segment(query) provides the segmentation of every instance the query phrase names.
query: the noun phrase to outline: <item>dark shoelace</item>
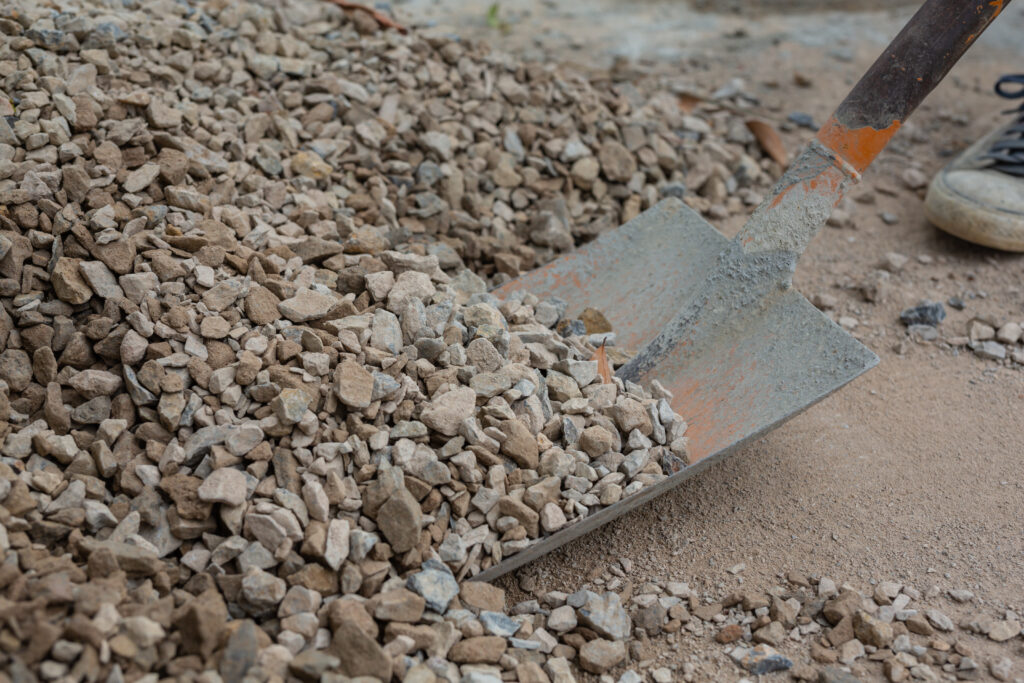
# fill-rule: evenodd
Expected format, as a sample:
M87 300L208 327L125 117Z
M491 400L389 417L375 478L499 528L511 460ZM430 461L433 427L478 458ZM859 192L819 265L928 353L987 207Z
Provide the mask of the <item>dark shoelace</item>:
M1006 112L1016 115L1016 120L982 157L993 160L992 168L1011 175L1024 177L1024 103L1019 108ZM1002 97L1009 99L1017 99L1024 98L1024 74L1002 76L997 82L995 88L995 92Z

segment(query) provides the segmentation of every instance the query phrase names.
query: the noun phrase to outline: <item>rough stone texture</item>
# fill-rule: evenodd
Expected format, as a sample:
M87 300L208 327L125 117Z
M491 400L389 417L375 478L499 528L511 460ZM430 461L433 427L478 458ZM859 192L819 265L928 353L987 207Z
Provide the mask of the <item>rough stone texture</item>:
M222 503L234 506L242 505L246 498L247 488L245 474L233 468L221 468L214 471L208 475L198 489L197 494L201 501L213 503Z
M403 488L395 493L382 505L377 514L377 523L385 537L391 545L393 550L400 553L410 550L419 540L422 523L422 515L419 504L407 490Z
M631 619L622 606L618 595L614 593L607 593L602 596L588 591L581 591L579 604L575 605L582 623L588 626L603 637L614 640L620 640L628 637L632 629Z
M335 391L340 401L351 408L365 408L369 406L373 396L374 380L373 375L357 362L351 360L347 360L338 364L334 375L335 383Z
M626 646L621 642L610 641L599 638L585 643L579 651L579 664L586 671L597 674L601 674L619 664L626 656Z
M498 301L487 290L547 261L671 195L716 220L745 215L778 168L762 155L732 109L746 94L724 95L683 115L676 82L633 76L623 63L595 82L553 64L531 65L466 41L382 33L370 14L299 0L284 9L253 3L119 3L100 12L71 1L58 8L16 1L0 20L4 94L0 101L0 191L5 209L0 234L0 452L0 576L6 617L0 648L12 680L195 678L203 668L227 681L369 675L414 681L511 679L571 681L576 666L609 666L608 651L635 654L623 683L706 673L648 665L652 641L625 642L637 631L695 640L738 630L766 643L784 642L795 627L815 658L850 661L875 676L881 670L859 643L886 643L919 678L941 665L908 659L935 634L924 613L950 608L943 600L878 585L877 610L829 579L787 585L781 597L698 595L682 584L643 574L624 556L592 582L603 594L539 593L529 572L519 574L525 601L505 608L501 590L464 580L685 467L686 426L663 387L599 382L593 355L600 335L617 333L603 313L525 294ZM1010 364L1019 352L1019 322L985 318L966 328L978 354ZM958 630L1014 642L1015 615L985 613ZM888 253L882 266L894 282L918 265ZM784 659L761 648L750 671L782 668ZM957 651L964 678L989 664ZM858 324L835 296L829 305L843 326ZM610 344L605 353L617 367L628 351ZM881 279L853 290L883 296Z
M87 282L82 276L79 270L80 260L71 258L61 257L56 263L50 277L56 296L63 301L73 305L83 304L91 298L93 293Z
M476 394L470 387L461 387L452 390L432 400L429 405L424 408L421 414L422 422L439 433L449 436L454 436L457 432L462 421L472 415L476 401Z
M390 680L392 671L392 662L376 640L369 636L353 621L343 620L335 626L329 652L340 660L339 672L349 677L372 676L384 681Z
M481 582L467 582L461 586L459 596L462 603L468 607L486 611L499 612L503 611L505 607L505 591L499 587Z
M508 646L505 638L494 636L479 636L464 639L455 644L449 652L448 657L454 662L462 664L467 663L477 664L482 663L498 663Z
M305 289L299 291L295 296L280 302L277 307L281 314L293 322L299 323L322 318L335 306L335 299L328 295L312 290Z
M539 448L537 440L525 425L517 419L503 421L498 428L504 433L505 439L502 443L501 452L509 457L520 467L527 469L536 469L539 463Z

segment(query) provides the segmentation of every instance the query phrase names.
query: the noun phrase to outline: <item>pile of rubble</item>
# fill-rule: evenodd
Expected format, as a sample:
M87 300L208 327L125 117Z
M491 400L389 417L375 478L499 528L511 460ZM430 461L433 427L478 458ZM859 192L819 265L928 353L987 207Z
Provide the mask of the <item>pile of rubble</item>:
M777 168L760 156L741 119L723 111L706 116L681 112L672 92L594 84L544 65L525 65L477 46L381 33L369 14L318 3L128 2L8 6L0 17L0 381L0 667L12 680L370 680L568 683L578 670L638 681L645 638L699 630L701 618L763 646L830 618L822 580L809 600L785 593L764 604L745 596L713 611L683 583L645 584L636 596L625 580L540 596L508 608L501 588L465 580L549 535L686 467L686 422L671 411L667 392L600 378L594 346L614 338L598 315L567 321L564 302L525 296L498 302L486 290L672 195L714 217L745 211ZM782 655L732 646L737 661L786 663ZM673 669L656 666L649 675L659 683L673 678ZM849 617L857 639L866 622L858 609ZM941 663L966 671L963 652Z
M0 18L0 303L0 667L19 680L123 680L148 675L226 680L371 676L381 680L571 680L570 662L601 672L623 660L632 622L614 594L577 593L556 604L519 606L508 615L500 589L461 581L686 466L686 422L670 409L667 392L599 378L594 346L615 338L597 315L567 321L565 303L524 296L498 302L486 289L690 186L702 190L687 201L713 214L744 210L769 174L746 151L747 137L727 144L712 135L722 123L680 113L669 92L634 103L631 97L542 66L524 66L479 47L379 32L367 14L305 1L274 7L244 3L125 3L113 10L102 4L8 7Z
M595 88L583 77L539 64L523 64L479 46L379 33L362 11L346 17L336 7L307 0L283 6L211 2L192 7L168 1L112 12L100 6L59 13L33 5L10 10L4 24L6 91L0 142L10 147L0 167L0 178L13 180L3 197L18 228L54 234L65 222L82 226L108 254L104 263L119 276L131 270L132 251L115 243L144 229L178 229L186 238L199 215L227 223L243 248L262 251L316 237L332 244L301 255L319 265L339 243L346 253L372 253L411 243L438 257L443 269L465 264L490 281L504 280L632 217L670 194L716 217L754 206L777 165L763 158L741 118L722 110L705 117L682 113L672 92L652 86L646 94L631 85ZM236 271L245 255L228 261Z

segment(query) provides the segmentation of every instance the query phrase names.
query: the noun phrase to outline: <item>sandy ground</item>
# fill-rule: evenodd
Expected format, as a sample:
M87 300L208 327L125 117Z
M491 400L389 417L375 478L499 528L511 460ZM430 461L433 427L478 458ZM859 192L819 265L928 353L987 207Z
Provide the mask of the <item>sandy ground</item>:
M837 313L859 319L855 334L882 358L877 368L760 441L651 504L519 571L541 590L573 589L620 556L634 561L633 579L676 579L705 588L747 586L766 590L788 570L824 575L865 588L871 580L900 580L922 589L970 588L980 601L967 608L947 605L952 616L1024 607L1024 367L1004 367L945 346L912 342L898 321L899 311L923 299L944 300L955 294L968 300L967 310L950 312L941 330L947 336L963 335L972 315L1024 321L1024 256L978 248L940 233L925 221L919 194L906 189L899 176L912 163L931 175L955 152L992 127L1008 104L990 93L998 74L1024 70L1024 6L1010 9L937 90L852 193L874 203L853 202L854 228L824 228L801 262L796 283L805 296L828 292L841 300ZM575 3L508 3L501 10L511 25L506 35L485 26L486 3L416 1L398 6L399 16L430 23L437 32L458 31L508 50L550 53L561 59L607 64L615 55L629 55L644 68L673 70L711 90L736 77L782 120L793 110L805 111L821 122L906 18L908 12L744 18L693 13L680 3L614 4L601 1L580 10ZM890 250L912 257L904 272L893 276L889 297L875 305L865 302L856 289ZM678 661L696 657L701 675L720 680L740 679L742 673L710 649L696 653L662 639L652 642L662 658ZM978 652L1013 656L1019 676L1024 663L1020 645L996 647L972 637ZM784 134L792 151L812 134L802 129ZM883 210L899 215L899 223L888 226L878 217ZM798 72L812 81L811 88L796 88L793 77ZM742 561L747 569L737 577L724 570ZM731 235L742 221L718 227Z

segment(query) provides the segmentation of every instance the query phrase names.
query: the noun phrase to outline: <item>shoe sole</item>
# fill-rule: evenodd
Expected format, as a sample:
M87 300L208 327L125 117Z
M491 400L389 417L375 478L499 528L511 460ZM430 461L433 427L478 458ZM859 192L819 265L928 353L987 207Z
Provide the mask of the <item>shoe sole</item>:
M952 188L946 181L946 173L944 169L933 180L929 187L924 204L925 214L929 221L945 232L972 243L1007 251L1024 252L1024 214L1015 215L995 211Z

